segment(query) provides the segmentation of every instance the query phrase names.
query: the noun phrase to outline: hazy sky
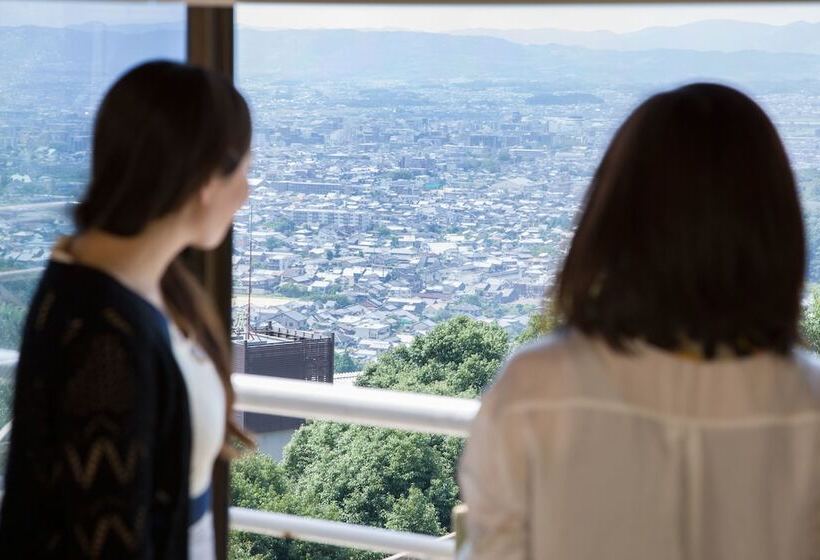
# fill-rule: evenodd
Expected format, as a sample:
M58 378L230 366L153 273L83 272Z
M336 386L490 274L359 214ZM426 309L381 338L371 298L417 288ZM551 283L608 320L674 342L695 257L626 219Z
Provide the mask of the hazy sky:
M237 14L238 23L251 26L303 28L316 27L366 28L405 28L417 30L440 31L469 28L527 28L550 27L577 30L593 30L604 29L619 32L630 31L657 25L675 25L708 19L729 19L777 24L784 24L802 20L820 23L820 2L809 3L748 5L717 4L669 5L662 6L632 5L608 6L599 5L573 6L452 6L385 6L281 5L275 6L241 5Z
M344 6L321 4L308 5L286 4L263 5L246 3L237 7L237 20L240 25L259 27L302 28L396 28L435 31L482 27L497 28L524 28L553 27L576 30L592 30L603 29L622 32L658 25L676 25L707 19L727 19L768 23L780 25L798 21L820 22L820 2L738 5L713 3L684 5L558 6L394 6L352 5ZM31 24L55 26L71 25L93 21L115 24L181 21L184 17L184 4L163 2L84 2L12 1L0 0L0 25L18 25Z

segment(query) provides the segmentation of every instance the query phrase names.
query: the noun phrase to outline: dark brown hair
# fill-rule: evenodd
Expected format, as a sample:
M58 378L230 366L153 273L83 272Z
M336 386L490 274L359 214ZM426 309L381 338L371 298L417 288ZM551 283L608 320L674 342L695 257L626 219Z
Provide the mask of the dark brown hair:
M121 77L107 93L97 114L95 123L91 179L84 198L76 208L75 221L79 232L93 227L118 236L132 236L141 232L148 223L179 209L216 173L226 176L233 173L250 147L251 122L247 103L227 79L197 67L166 61L152 61L134 68ZM224 326L211 298L178 258L168 268L161 281L162 293L171 313L182 329L197 340L217 367L226 393L226 437L220 455L228 460L240 454L231 443L233 437L249 448L256 447L252 437L237 425L233 417L234 392L230 380L232 371L229 346Z
M697 344L710 359L718 348L727 348L742 356L758 349L787 353L796 341L805 264L804 232L794 177L782 143L770 119L749 97L731 88L713 84L694 84L653 96L637 108L616 133L592 180L574 238L553 290L554 307L567 325L604 339L617 350L631 339L642 339L663 349L676 350L687 344Z

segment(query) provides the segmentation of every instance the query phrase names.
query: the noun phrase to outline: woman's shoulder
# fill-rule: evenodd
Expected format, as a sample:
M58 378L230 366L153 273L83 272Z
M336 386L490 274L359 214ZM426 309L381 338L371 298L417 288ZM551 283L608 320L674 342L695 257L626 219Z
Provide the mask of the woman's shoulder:
M21 387L37 387L68 394L73 386L78 407L94 391L103 388L120 395L128 386L145 394L155 394L159 386L176 377L162 374L174 364L168 344L164 339L167 335L167 325L110 281L95 272L51 262L45 271L31 304L23 335L16 376ZM139 402L152 402L152 397Z
M796 369L801 380L806 384L814 399L820 401L820 355L809 349L800 347L793 350L790 357L790 361Z
M102 332L120 336L130 340L131 344L142 348L168 341L167 323L160 311L104 273L86 266L50 261L45 271L31 304L26 329L26 337L41 334L60 337L54 340L64 340L71 330L79 332Z
M561 329L539 338L515 350L507 360L484 397L482 406L510 408L550 400L559 399L573 393L578 384L578 373L583 361L591 351L591 341L582 335L571 329Z

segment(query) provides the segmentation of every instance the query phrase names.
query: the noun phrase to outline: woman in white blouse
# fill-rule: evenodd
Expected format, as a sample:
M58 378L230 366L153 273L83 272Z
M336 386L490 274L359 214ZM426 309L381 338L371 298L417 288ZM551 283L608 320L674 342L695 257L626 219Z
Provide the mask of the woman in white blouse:
M654 96L640 106L617 132L594 177L571 246L551 295L563 326L556 333L515 353L484 398L460 464L459 480L468 511L468 544L463 556L474 559L647 560L794 560L820 557L820 367L813 356L796 348L805 263L804 233L795 182L784 148L770 120L752 100L731 88L710 84L695 84Z

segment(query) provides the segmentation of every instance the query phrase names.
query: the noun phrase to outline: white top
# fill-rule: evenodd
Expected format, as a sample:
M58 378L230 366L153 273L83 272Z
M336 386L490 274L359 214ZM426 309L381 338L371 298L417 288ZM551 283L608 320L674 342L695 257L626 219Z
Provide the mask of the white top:
M194 497L205 491L210 484L214 462L218 455L224 440L226 416L225 391L218 373L213 363L199 345L185 337L172 321L169 321L169 329L172 345L172 351L184 378L187 389L191 423L192 441L189 476L189 496Z
M820 550L820 365L814 356L799 350L791 358L762 353L745 358L701 362L636 343L634 355L617 354L603 343L572 332L536 342L515 354L483 400L458 470L461 490L468 506L467 523L469 546L462 557L474 559L649 560L796 560L817 558Z

